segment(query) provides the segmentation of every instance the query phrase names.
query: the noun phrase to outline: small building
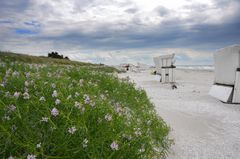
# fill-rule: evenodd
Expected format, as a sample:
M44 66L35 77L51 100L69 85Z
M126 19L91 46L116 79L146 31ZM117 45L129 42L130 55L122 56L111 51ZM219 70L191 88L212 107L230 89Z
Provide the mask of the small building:
M154 60L156 70L156 74L161 76L160 81L160 82L165 83L171 83L175 82L175 70L176 66L174 66L175 60L174 58L175 54L172 54L168 55L164 55L158 56L153 58L153 62Z
M123 63L119 65L118 68L119 70L126 71L135 72L139 72L137 66L134 65L129 63Z
M211 89L209 93L212 96L222 101L222 102L231 103L240 103L240 45L233 45L219 50L214 53L214 57L215 75L214 84Z

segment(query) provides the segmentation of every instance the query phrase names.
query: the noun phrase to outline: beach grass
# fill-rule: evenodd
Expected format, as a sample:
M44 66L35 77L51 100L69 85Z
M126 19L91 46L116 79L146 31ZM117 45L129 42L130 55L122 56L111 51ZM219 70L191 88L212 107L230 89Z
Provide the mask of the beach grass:
M127 79L119 79L114 75L115 69L110 67L105 67L93 64L54 59L1 52L0 55L0 145L0 158L16 158L25 159L43 158L54 159L58 158L67 159L136 159L141 158L146 159L166 157L170 146L172 142L168 137L169 131L169 127L156 113L153 105L149 100L144 90L140 89L136 89L135 85Z

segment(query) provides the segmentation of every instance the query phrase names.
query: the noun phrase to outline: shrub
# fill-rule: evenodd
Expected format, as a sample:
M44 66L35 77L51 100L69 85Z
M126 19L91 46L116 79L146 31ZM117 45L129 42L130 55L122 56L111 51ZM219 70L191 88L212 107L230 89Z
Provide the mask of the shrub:
M59 55L58 52L50 52L52 53L48 53L48 57L60 59L64 59L68 60L70 59L66 56L67 57L63 57L63 55Z
M120 80L113 76L102 71L95 71L86 67L81 67L64 65L34 64L30 64L19 62L1 62L0 73L0 152L0 158L6 158L10 157L19 158L35 158L94 159L127 159L163 157L166 156L171 142L168 138L169 128L162 119L157 116L153 106L147 97L145 91L135 88L134 84L126 80Z

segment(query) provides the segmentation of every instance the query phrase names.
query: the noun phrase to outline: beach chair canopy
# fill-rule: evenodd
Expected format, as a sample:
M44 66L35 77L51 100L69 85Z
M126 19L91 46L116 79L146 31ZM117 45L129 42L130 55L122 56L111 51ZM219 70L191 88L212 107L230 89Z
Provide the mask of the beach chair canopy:
M235 81L236 73L237 68L240 68L240 45L233 45L219 50L214 54L215 70L215 83L219 84L230 85L234 85Z
M161 75L161 69L164 67L169 67L173 66L174 62L175 62L174 58L175 54L170 54L168 55L164 55L158 56L153 58L153 62L154 61L157 73L160 73Z

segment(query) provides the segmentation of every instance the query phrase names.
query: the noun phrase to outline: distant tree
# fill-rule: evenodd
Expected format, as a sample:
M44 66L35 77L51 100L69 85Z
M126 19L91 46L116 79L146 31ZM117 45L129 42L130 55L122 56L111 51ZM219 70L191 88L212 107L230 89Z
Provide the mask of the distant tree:
M69 60L69 58L67 56L63 59Z
M48 57L52 58L65 59L69 60L70 59L66 56L65 58L63 55L58 54L58 52L50 52L52 53L48 53Z

